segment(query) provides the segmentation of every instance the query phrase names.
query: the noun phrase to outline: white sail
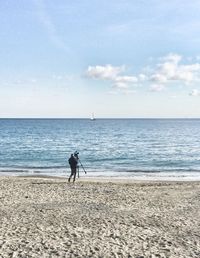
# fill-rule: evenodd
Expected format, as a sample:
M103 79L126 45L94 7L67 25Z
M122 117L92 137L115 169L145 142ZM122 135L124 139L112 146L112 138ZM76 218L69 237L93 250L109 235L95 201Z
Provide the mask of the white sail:
M93 121L95 120L94 113L92 113L91 118L92 122Z

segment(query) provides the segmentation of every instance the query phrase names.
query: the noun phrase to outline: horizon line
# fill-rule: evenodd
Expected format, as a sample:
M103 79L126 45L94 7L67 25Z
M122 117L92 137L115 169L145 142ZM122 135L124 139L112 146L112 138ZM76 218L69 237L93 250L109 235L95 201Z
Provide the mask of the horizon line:
M108 119L200 119L200 117L95 117L95 120ZM50 119L54 120L58 119L62 120L69 119L78 119L91 120L91 118L87 117L0 117L0 119L18 119L39 119L37 120L42 119Z

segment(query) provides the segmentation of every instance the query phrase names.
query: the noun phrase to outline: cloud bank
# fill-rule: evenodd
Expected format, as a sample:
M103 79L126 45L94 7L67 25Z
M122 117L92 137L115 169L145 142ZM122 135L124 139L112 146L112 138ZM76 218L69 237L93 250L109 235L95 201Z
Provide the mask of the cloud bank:
M161 63L157 64L155 70L152 74L150 78L150 80L158 83L166 84L164 83L169 83L174 81L186 83L186 84L195 82L199 80L200 78L200 65L199 63L189 64L180 64L181 59L182 61L182 56L175 54L169 54L169 55L163 58Z
M158 59L154 66L142 69L147 72L131 75L126 75L126 66L113 66L110 64L103 66L99 65L93 66L89 66L85 74L89 78L107 81L110 81L113 88L118 91L135 92L135 86L142 86L147 85L151 92L161 92L167 89L171 85L192 86L197 84L200 80L200 63L196 62L192 64L190 59L184 59L181 55L175 54L168 54L168 55ZM195 96L199 95L195 89L190 94L191 96Z

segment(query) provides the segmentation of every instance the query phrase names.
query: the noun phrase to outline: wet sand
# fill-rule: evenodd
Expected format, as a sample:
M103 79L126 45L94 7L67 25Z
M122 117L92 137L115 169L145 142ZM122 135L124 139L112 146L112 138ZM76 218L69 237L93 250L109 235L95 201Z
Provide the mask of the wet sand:
M162 257L179 258L200 257L200 182L138 182L123 180L94 180L80 180L74 184L68 184L65 178L0 177L0 257L85 257L133 257L137 258L148 257L155 258Z

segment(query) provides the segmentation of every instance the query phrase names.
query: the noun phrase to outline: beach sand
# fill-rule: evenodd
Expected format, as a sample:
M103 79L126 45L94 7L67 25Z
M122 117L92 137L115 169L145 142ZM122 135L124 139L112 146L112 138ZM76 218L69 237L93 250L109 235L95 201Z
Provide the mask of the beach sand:
M11 177L0 177L0 257L40 257L133 257L138 258L147 257L156 258L160 257L181 258L200 257L200 182L140 182L117 180L112 182L95 180L80 180L74 184L68 184L66 179L53 178Z

